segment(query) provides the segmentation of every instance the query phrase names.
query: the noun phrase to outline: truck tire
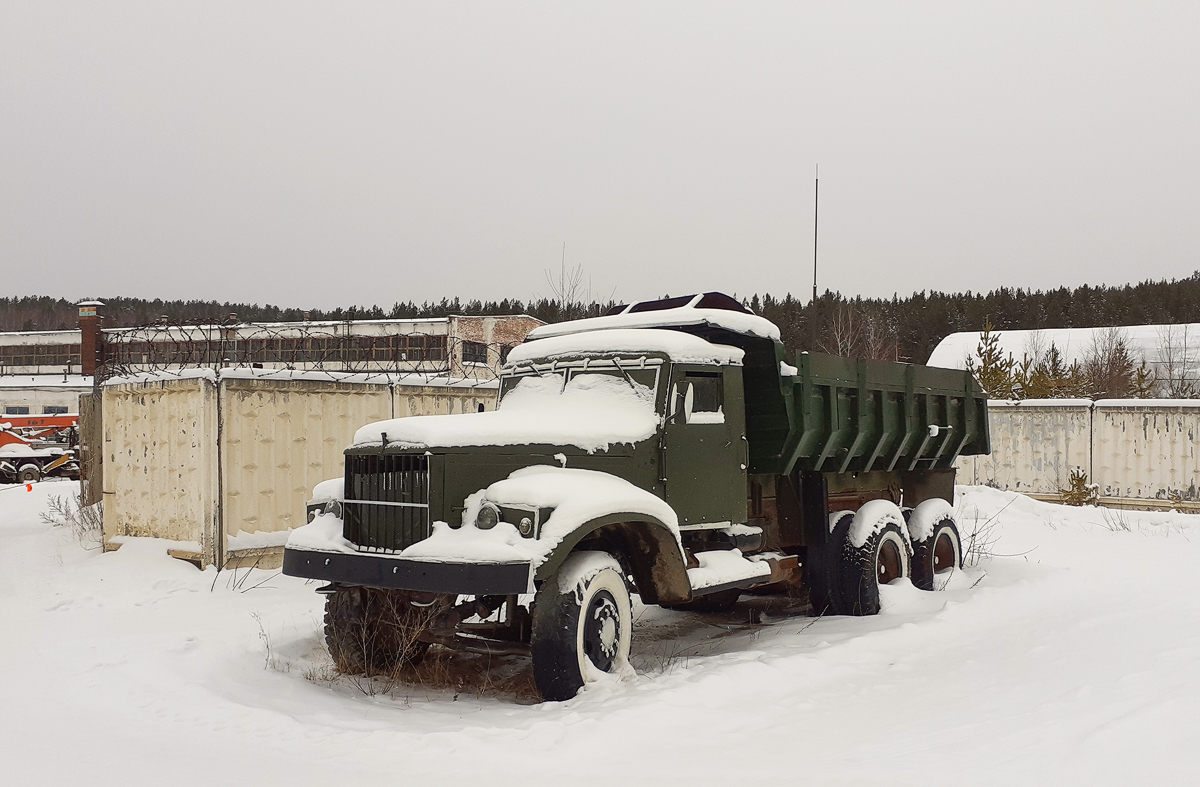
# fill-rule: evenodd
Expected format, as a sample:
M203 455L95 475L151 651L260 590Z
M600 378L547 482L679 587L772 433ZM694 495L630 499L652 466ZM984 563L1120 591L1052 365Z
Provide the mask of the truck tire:
M17 479L18 483L31 483L40 481L42 477L41 469L38 465L30 463L21 466L18 470Z
M412 606L407 592L344 586L327 595L324 623L326 643L337 670L345 674L390 675L403 665L419 663L430 645L416 639L423 629L421 609Z
M571 554L557 572L543 583L534 600L531 645L534 679L541 696L548 701L562 701L572 698L586 683L596 679L599 673L618 675L627 669L632 625L631 605L624 573L616 559L604 552L582 551Z
M808 548L804 565L804 580L810 595L810 602L814 613L818 615L832 615L847 614L846 606L843 601L841 571L844 547L854 515L853 511L833 512L829 515L834 523L823 545Z
M898 524L888 523L871 535L862 547L855 547L848 539L844 541L840 570L842 582L842 599L844 614L859 616L878 614L880 607L879 586L910 575L912 559L908 543Z
M935 590L944 588L944 581L939 584L936 578L939 574L960 569L962 564L962 552L961 539L954 520L947 516L935 523L932 534L922 541L913 541L912 581L915 586L923 590Z

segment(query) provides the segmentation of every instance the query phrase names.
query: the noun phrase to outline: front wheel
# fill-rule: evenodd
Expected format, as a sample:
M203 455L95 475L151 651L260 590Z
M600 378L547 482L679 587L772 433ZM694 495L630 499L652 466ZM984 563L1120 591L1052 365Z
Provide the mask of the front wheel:
M23 483L31 483L40 481L42 476L40 467L31 463L20 467L17 474L18 482Z
M605 674L616 676L627 670L632 626L631 604L623 570L612 556L604 552L581 551L570 555L555 574L545 581L535 597L532 627L532 661L535 683L544 700L559 701L570 699L587 683L598 679Z

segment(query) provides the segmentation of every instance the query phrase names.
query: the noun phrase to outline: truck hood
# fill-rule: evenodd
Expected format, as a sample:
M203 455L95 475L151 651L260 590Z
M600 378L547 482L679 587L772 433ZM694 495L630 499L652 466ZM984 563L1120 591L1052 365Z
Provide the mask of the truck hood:
M598 377L578 385L570 382L560 394L557 389L562 383L551 378L529 378L506 395L499 410L492 412L410 417L376 422L359 429L355 434L354 447L380 446L383 442L418 448L451 448L467 446L503 446L532 445L573 446L590 453L605 450L615 444L632 444L651 438L659 428L660 418L655 410L652 392L645 388L631 386L619 378Z

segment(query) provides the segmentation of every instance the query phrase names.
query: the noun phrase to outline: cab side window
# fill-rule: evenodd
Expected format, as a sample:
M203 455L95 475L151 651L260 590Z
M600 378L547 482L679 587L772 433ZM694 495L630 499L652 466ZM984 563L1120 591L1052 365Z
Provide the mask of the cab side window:
M718 372L685 372L685 382L691 384L693 389L693 412L705 412L714 413L722 411L723 405L723 383L722 374Z

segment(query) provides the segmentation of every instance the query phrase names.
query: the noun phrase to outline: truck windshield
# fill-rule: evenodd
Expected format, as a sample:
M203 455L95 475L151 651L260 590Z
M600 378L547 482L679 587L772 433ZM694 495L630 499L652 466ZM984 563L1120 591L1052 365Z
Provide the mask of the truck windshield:
M561 391L565 376L565 371L548 371L536 372L531 370L516 374L503 376L500 381L500 390L499 395L501 401L522 382L530 379L544 381L537 384L537 388L548 390L552 389L556 392Z
M531 371L504 377L501 382L501 405L512 395L519 392L521 398L555 396L566 393L610 390L625 397L631 395L648 403L655 402L659 367L620 369L610 365L600 368L575 368L539 373Z

